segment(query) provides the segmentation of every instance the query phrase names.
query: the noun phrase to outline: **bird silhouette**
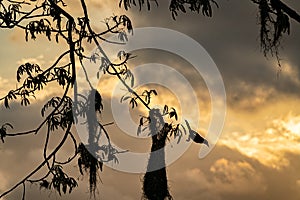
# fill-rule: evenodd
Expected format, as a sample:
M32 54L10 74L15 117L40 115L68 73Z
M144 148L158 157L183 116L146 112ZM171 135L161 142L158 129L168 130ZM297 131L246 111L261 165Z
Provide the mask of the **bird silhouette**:
M196 143L204 144L208 146L209 148L209 144L208 141L196 132L197 131L192 130L187 120L185 120L187 126L189 131L189 138L186 140L189 141L191 139Z

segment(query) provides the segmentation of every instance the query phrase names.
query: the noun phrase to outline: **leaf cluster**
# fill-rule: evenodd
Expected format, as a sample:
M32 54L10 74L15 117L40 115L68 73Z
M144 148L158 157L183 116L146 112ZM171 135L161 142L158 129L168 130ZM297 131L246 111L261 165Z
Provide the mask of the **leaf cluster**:
M51 181L50 182L45 179L40 181L40 188L50 189L53 188L61 197L62 191L65 195L66 194L68 190L68 193L71 193L74 188L78 186L77 182L74 178L70 177L63 171L63 167L60 165L55 165L51 170L52 175L53 173L53 177Z
M176 20L177 15L178 17L178 12L187 13L186 8L187 8L192 12L202 13L205 16L212 17L213 12L212 7L213 3L217 8L219 6L218 5L216 1L212 0L171 0L169 5L169 9L171 13L173 19ZM137 4L135 0L120 0L119 3L119 7L124 7L127 11L133 4L133 6L137 6ZM138 3L140 10L146 3L148 9L149 11L151 7L150 0L139 0ZM157 0L154 0L154 1L158 7L158 3Z
M150 2L151 0L138 0L138 4L137 5L136 0L120 0L119 5L119 7L123 7L122 6L126 9L124 10L129 10L127 9L131 8L131 5L135 6L139 5L139 6L140 11L145 4L147 5L147 9L150 10L151 6ZM158 7L158 3L157 0L152 0L153 1L155 2Z
M171 10L172 17L175 21L178 14L178 12L186 13L186 6L192 12L202 13L203 15L208 17L212 17L213 12L212 7L213 3L218 9L218 5L216 1L212 0L171 0L169 7L170 12Z
M50 108L55 111L50 112L52 113L47 117L47 124L51 131L52 131L56 130L60 128L64 131L69 125L74 123L72 107L73 106L73 102L71 98L66 96L62 99L61 97L54 97L47 102L44 106L41 111L41 115L44 116L46 111Z

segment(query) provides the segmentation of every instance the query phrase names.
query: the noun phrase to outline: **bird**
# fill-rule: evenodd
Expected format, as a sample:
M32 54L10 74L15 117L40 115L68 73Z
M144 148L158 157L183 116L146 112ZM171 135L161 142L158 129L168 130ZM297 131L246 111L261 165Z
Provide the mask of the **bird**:
M209 148L209 144L207 140L196 132L197 131L192 130L187 120L185 120L187 126L189 131L189 137L187 141L191 140L189 139L191 138L195 143L204 144L208 146Z

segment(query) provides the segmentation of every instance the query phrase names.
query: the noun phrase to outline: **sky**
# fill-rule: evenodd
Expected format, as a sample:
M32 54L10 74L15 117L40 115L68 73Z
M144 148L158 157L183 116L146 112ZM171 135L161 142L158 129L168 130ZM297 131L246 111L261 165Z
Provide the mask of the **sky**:
M88 5L94 25L98 30L106 30L102 20L112 14L127 14L131 19L134 27L162 27L178 31L187 35L202 45L212 58L220 71L225 84L227 100L227 111L223 131L214 149L203 159L198 158L200 145L193 143L184 154L167 168L170 190L174 199L201 199L216 200L249 199L279 200L284 199L297 200L300 195L300 121L300 60L299 56L300 32L300 25L291 20L291 34L283 39L281 52L282 66L280 73L275 59L271 57L265 58L260 51L259 40L259 27L257 21L257 6L249 1L228 0L219 2L219 9L214 8L213 18L209 18L195 14L180 14L175 22L169 13L167 2L161 1L158 8L153 4L151 11L132 9L128 11L118 8L118 2L105 0L89 0ZM24 33L19 30L0 30L0 37L0 97L4 95L12 88L16 87L15 73L18 66L26 61L36 62L44 66L50 65L59 53L64 51L65 46L39 37L36 41L25 42ZM11 187L41 161L44 135L40 135L12 138L8 138L4 144L0 143L0 193ZM201 116L198 124L192 124L201 134L206 135L211 116L211 103L208 90L201 76L197 75L187 61L167 52L147 50L133 52L138 56L128 64L133 67L148 63L160 63L176 69L188 79L196 95ZM128 200L139 199L142 195L142 174L129 174L105 167L104 172L100 174L102 182L98 186L97 199L117 199ZM50 96L58 93L56 87L51 87L45 92L41 92L36 102L27 108L21 107L18 102L13 103L10 110L5 109L1 102L0 109L0 124L10 121L15 127L15 131L35 128L41 120L40 111L44 101ZM81 177L74 162L65 170L70 170L78 180L80 186L72 194L60 196L54 192L40 190L37 185L28 186L26 195L28 199L69 199L89 199L87 177ZM112 140L119 144L126 146L138 151L146 151L150 149L149 140L126 137L118 127L114 126L108 129L112 132ZM102 119L107 122L114 120L110 111L110 90L113 80L105 78L99 86L103 96L107 98ZM180 106L172 91L155 84L150 87L155 87L160 95L152 102L173 105L180 110ZM68 11L75 15L80 15L78 4L74 1L66 1ZM6 200L21 199L21 189L4 198ZM72 145L68 143L61 154L61 158L72 153ZM289 5L300 13L300 4L290 0L284 0ZM186 93L183 89L179 99L189 104ZM195 108L191 106L191 111Z

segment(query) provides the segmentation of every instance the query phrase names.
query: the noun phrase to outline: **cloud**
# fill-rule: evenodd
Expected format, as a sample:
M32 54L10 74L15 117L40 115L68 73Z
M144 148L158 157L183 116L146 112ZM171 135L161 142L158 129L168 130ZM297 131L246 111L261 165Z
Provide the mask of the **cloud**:
M247 194L248 193L262 193L265 189L264 182L261 174L256 171L253 166L245 161L230 161L224 158L219 159L211 166L210 171L212 173L214 186L212 187L221 193ZM235 189L238 188L238 190Z
M0 98L5 97L3 96L7 95L8 90L7 90L6 86L9 85L9 80L4 78L0 76Z
M294 65L289 62L285 61L283 61L282 64L282 72L283 73L279 74L279 80L285 79L283 80L289 79L291 83L292 83L296 86L300 86L300 76L299 69L300 66Z
M34 58L22 58L21 60L17 61L17 63L19 66L23 64L28 63L36 64L40 66L44 65L46 62L43 54L40 55Z
M269 103L275 96L276 92L274 88L264 85L255 85L248 82L242 81L237 82L239 83L234 84L231 86L229 86L228 97L228 102L230 106L234 107L234 109L239 110L248 110L259 109L263 106Z
M138 27L149 26L159 26L176 30L186 34L198 41L208 52L214 60L222 74L226 87L228 98L229 106L234 107L238 104L238 109L260 109L271 99L276 99L277 94L293 95L298 96L300 87L299 80L299 59L297 59L298 46L294 44L299 41L299 37L294 36L291 40L288 35L286 40L283 44L285 48L281 51L283 54L282 70L279 79L276 78L279 70L275 58L269 57L267 60L259 49L259 27L257 24L257 14L258 10L257 6L250 2L240 2L236 1L226 2L219 2L220 8L214 10L214 16L210 19L201 15L191 14L180 14L176 21L172 20L168 7L168 2L162 1L157 9L154 5L150 12L139 12L134 9L130 11L133 21ZM159 53L149 53L151 60L158 60ZM299 26L293 25L293 35L299 34ZM180 62L180 68L188 71L186 63ZM168 56L164 54L163 60L167 60ZM199 81L199 76L194 82ZM285 62L291 59L291 63ZM297 7L293 2L291 5ZM171 66L175 68L174 63ZM234 14L231 10L235 10ZM288 52L284 52L286 48Z
M251 132L235 132L229 133L223 136L219 142L220 145L223 145L236 150L240 152L244 155L251 158L256 160L262 164L268 167L280 170L289 166L290 165L290 161L286 154L293 154L300 155L299 143L300 139L300 115L295 115L290 114L282 118L273 119L268 126L266 126L263 130L259 130Z
M266 191L266 186L263 174L255 169L253 165L245 161L236 160L232 160L225 158L218 158L209 158L210 161L206 160L207 164L202 164L199 166L200 161L198 161L198 167L191 167L186 167L184 171L180 173L175 173L171 178L172 182L181 183L180 186L174 186L173 190L177 196L176 197L180 199L186 198L191 199L231 199L226 196L235 195L243 199L247 196L251 196L252 194L261 195ZM180 190L180 192L176 192L176 190Z

